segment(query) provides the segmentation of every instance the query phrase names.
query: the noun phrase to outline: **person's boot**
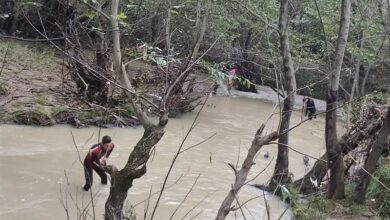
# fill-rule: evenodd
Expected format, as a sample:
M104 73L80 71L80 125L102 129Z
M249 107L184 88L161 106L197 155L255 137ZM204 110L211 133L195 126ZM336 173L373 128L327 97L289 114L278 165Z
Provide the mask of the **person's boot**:
M88 192L88 191L90 187L89 188L86 184L81 187L81 191Z

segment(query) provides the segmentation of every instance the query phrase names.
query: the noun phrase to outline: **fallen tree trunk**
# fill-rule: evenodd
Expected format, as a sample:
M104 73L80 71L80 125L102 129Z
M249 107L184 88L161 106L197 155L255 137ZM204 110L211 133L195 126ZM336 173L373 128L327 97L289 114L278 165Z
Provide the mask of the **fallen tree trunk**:
M378 117L374 117L370 120L365 122L359 125L354 127L346 134L342 136L338 143L338 144L344 156L347 154L358 146L362 141L367 139L373 136L377 132L381 129L382 124L382 120ZM316 181L320 184L322 180L325 176L328 171L327 160L327 153L323 153L325 154L320 158L322 160L317 160L313 166L313 167L303 178L294 182L295 187L301 187L300 193L307 194L313 193L315 190L310 180L310 178Z
M365 197L368 185L371 178L370 174L374 172L378 161L387 143L387 139L390 132L390 108L388 108L386 117L383 123L383 125L379 133L378 138L370 152L364 165L358 172L358 182L355 189L354 200L358 203L363 204L365 201Z

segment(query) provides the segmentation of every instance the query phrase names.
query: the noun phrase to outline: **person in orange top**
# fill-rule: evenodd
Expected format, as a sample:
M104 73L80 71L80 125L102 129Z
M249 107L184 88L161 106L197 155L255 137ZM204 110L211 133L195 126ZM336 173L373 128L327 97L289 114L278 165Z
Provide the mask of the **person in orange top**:
M93 174L92 170L96 170L94 171L100 176L102 185L103 184L107 184L107 175L103 169L102 170L102 166L106 166L106 160L109 156L113 150L115 146L111 142L111 137L109 136L104 136L101 143L96 144L91 147L89 151L84 160L84 167L85 179L86 183L85 184L82 188L83 191L88 191L92 185L93 183Z

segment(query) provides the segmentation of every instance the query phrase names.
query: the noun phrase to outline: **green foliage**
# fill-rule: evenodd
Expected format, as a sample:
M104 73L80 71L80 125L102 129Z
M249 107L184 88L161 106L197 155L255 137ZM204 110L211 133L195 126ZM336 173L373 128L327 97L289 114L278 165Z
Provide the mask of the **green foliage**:
M374 105L389 105L390 103L390 94L380 92L376 91L373 91L375 92L369 94L364 97L366 103Z
M316 219L320 220L324 219L333 211L335 207L335 203L331 200L328 199L324 196L318 196L316 197L311 198L307 201L305 202L297 203L293 208L293 212L295 220L296 219L309 220Z
M25 44L19 43L12 41L0 41L0 54L3 55L7 49L8 45L10 45L7 56L7 61L10 62L21 63L29 70L43 71L50 72L57 70L57 65L55 62L55 55L54 51L46 48L44 50L40 45L32 46L28 46Z
M287 183L286 188L288 192L289 193L284 193L287 200L287 198L288 196L288 201L291 206L295 206L298 200L299 200L299 196L298 189L292 184L288 184ZM282 190L282 194L283 196L283 192ZM283 200L285 200L284 198ZM286 196L287 194L287 197Z
M354 122L360 118L360 114L368 108L372 107L373 106L381 106L390 105L390 94L374 91L374 92L354 100L352 105L352 109L351 113L352 113L351 121ZM346 111L347 106L344 106L344 111Z
M78 114L78 117L81 122L87 122L95 120L100 117L101 117L101 113L100 112L91 110L92 111L83 111Z
M306 93L315 98L319 98L327 96L326 95L327 82L325 81L320 82L323 78L324 76L317 74L314 73L310 71L304 70L300 70L296 72L296 74L297 88L301 88L306 87L305 91L302 92Z
M139 52L138 52L136 48L130 47L125 49L125 53L129 58L130 59L135 59L140 57L143 55Z
M57 106L51 109L51 116L53 117L60 113L68 111L68 109L64 107L58 106Z
M127 106L126 108L125 106L125 110L123 114L128 117L135 116L136 115L134 110L131 106Z
M125 21L125 20L127 17L127 15L122 12L120 12L119 14L118 12L117 19L121 21Z
M95 11L91 10L87 10L80 15L81 18L86 17L87 17L90 22L92 20L99 14Z
M228 79L229 79L229 74L226 69L233 64L226 63L224 62L220 63L216 63L204 61L201 61L201 66L206 69L213 79L217 82L222 82ZM233 79L238 83L248 88L252 85L256 85L247 79L239 76L237 76Z
M52 118L43 110L39 108L35 108L33 109L26 109L18 110L12 113L12 119L15 123L29 125L50 126L54 124L54 122Z
M378 210L379 210L379 215L384 218L390 218L390 200L384 200L381 204Z
M368 198L372 198L376 200L377 204L379 204L379 208L378 210L381 217L386 218L390 218L390 192L381 184L377 181L371 180L367 191ZM386 186L390 186L390 160L388 159L382 159L379 164L380 165L378 170L374 173L374 177L376 178Z
M32 101L35 103L40 104L38 105L46 106L50 104L50 103L49 99L45 96L36 96Z
M217 80L221 80L222 81L227 79L229 74L222 70L223 69L229 64L225 63L216 63L204 61L203 60L200 64L203 68L207 69L208 73L217 81Z

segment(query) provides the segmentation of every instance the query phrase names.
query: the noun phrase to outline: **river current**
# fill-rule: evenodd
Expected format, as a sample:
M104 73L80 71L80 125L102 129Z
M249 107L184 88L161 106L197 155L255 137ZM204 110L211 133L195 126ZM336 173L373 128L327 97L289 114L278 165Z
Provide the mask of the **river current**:
M73 143L71 132L73 133L82 160L91 145L98 142L99 129L95 127L78 129L69 126L33 127L14 125L0 125L0 219L9 220L38 220L67 219L66 209L70 219L78 219L83 207L89 206L87 219L91 219L93 211L89 205L91 193L80 192L80 188L84 183L84 175L77 151ZM173 219L214 219L221 203L234 180L234 175L228 163L241 165L256 131L260 125L271 113L274 105L257 100L241 98L211 97L205 107L199 118L199 123L185 143L184 149L193 145L216 133L212 139L181 154L178 159L167 182L167 188L163 194L156 213L157 219L168 219L184 198L198 176L198 180L192 191L175 214ZM134 205L138 219L143 219L145 210L150 214L170 164L175 153L196 114L192 112L177 119L170 119L164 137L158 144L152 158L148 163L146 175L134 181L128 196L128 205ZM291 132L290 147L315 157L320 157L325 150L324 137L324 118L320 117L314 120L306 122ZM116 147L108 162L122 168L133 147L144 131L140 128L110 128L101 130L101 135L110 135ZM239 204L245 203L242 209L247 219L267 219L262 191L248 184L244 186L238 195ZM253 178L271 162L270 166L251 183L254 184L267 183L273 172L277 151L277 145L269 145L262 148L248 177ZM109 186L101 185L99 178L95 172L93 190L96 219L103 219L104 205L109 192ZM305 171L302 155L290 150L290 170L296 179L302 176ZM265 198L270 206L271 219L278 219L287 207L284 203L266 192ZM266 126L265 133L278 128L278 109ZM291 126L301 122L301 113L297 111L292 114ZM243 219L240 209L229 214L228 219ZM289 210L283 215L282 219L291 219L291 214ZM150 192L149 208L146 206ZM314 164L314 160L310 159L310 165ZM269 158L263 156L268 152Z

